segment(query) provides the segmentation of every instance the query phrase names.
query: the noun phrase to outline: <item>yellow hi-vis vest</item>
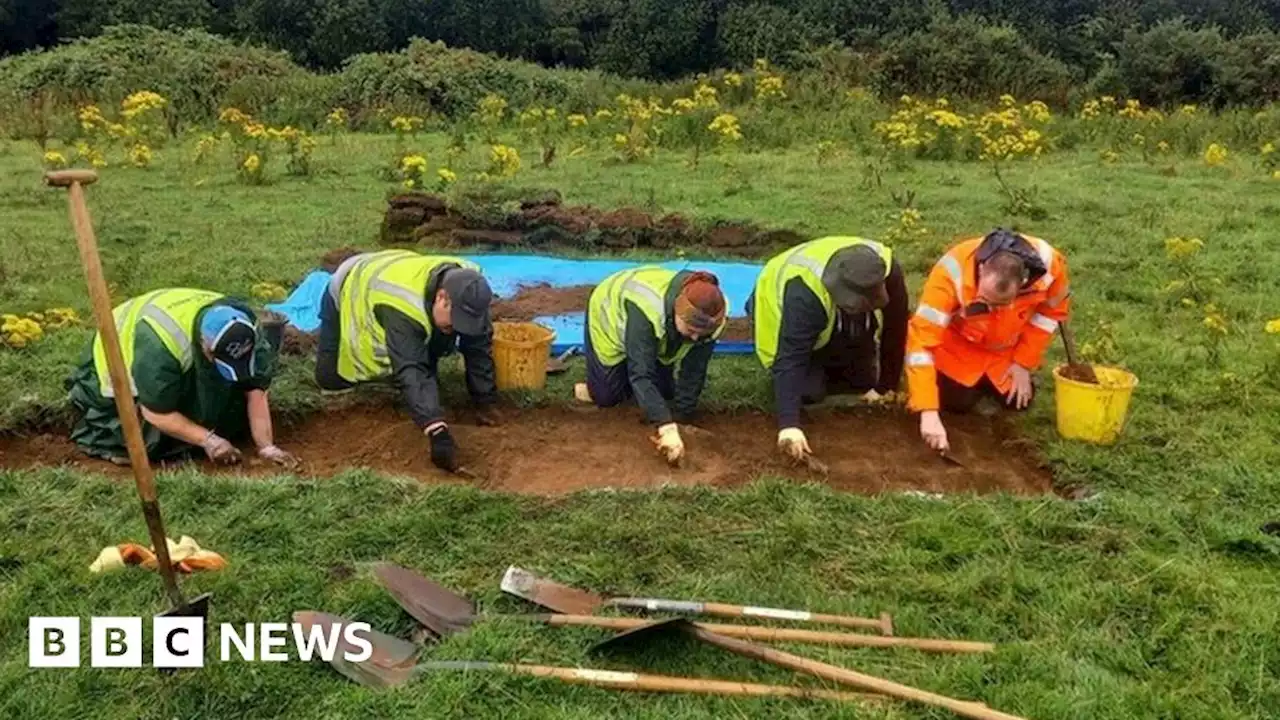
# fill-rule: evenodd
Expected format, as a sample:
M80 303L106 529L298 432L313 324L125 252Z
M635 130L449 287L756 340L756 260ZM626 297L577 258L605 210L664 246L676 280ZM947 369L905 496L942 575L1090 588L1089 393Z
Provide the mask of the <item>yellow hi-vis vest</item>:
M665 298L677 271L654 266L646 266L615 273L596 287L589 300L589 331L593 351L600 362L607 367L616 366L626 359L625 337L627 321L625 303L629 301L639 307L654 329L659 348L659 362L664 365L673 365L683 359L693 347L693 343L683 338L673 352L666 353L667 316ZM716 339L724 332L723 322L713 335Z
M754 296L754 339L757 356L766 368L772 368L777 352L783 314L783 304L786 285L793 278L801 278L804 283L820 300L827 314L825 327L813 349L825 347L830 341L837 315L833 302L822 281L823 274L828 263L838 251L859 245L867 245L877 252L884 261L886 279L892 263L892 253L888 247L875 241L854 237L836 236L817 239L794 247L772 258L764 267L757 279Z
M196 318L200 311L225 296L215 292L180 288L156 290L129 300L114 309L113 316L125 365L129 370L131 390L135 398L138 392L132 369L135 356L136 333L140 323L145 323L151 327L167 350L180 362L184 372L193 366L196 343L193 339ZM95 366L100 384L99 388L104 397L114 397L114 390L111 383L104 344L100 336L95 336L93 351Z
M378 305L387 305L405 314L421 326L429 339L432 332L432 325L428 315L430 305L424 296L432 272L441 265L452 264L478 271L480 267L459 258L444 256L425 256L401 249L364 254L353 264L343 281L338 301L340 329L340 343L337 369L340 376L349 382L363 382L391 376L391 366L386 345L386 333L375 317L374 310Z

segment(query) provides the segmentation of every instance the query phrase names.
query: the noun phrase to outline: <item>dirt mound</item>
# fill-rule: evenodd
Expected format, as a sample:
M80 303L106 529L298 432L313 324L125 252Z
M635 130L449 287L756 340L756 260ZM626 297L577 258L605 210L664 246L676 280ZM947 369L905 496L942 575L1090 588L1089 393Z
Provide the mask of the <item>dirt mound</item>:
M320 261L321 268L325 271L331 273L336 272L339 266L348 259L356 255L360 254L365 251L349 246L345 246L331 250L322 255Z
M721 337L722 340L728 341L751 342L754 338L754 327L751 319L747 317L739 318L728 318L725 329Z
M516 294L508 299L498 299L494 301L491 310L493 321L529 321L535 318L585 311L594 286L584 285L561 287L553 287L546 283L519 286Z
M803 239L797 232L782 229L762 230L750 224L720 220L698 225L678 213L657 217L632 206L607 211L589 206L564 206L558 192L526 191L523 195L495 197L468 196L451 208L441 196L413 193L392 197L382 223L381 239L384 244L418 243L434 247L472 247L497 248L521 245L551 249L566 248L607 251L640 248L704 247L752 258L764 256Z
M639 411L556 408L508 412L504 426L485 429L463 421L453 425L463 464L481 480L469 481L442 473L431 465L426 442L408 417L387 407L348 407L339 412L317 414L278 433L279 443L304 459L303 475L323 478L357 466L428 482L470 482L491 490L553 495L589 488L650 488L665 484L735 486L764 475L823 482L839 490L868 494L900 491L1038 494L1052 492L1052 477L1027 441L1017 438L999 418L954 417L947 422L954 453L965 467L945 463L920 442L914 420L903 413L874 410L813 416L804 428L817 455L831 467L825 478L788 464L774 449L775 419L762 413L711 416L683 433L690 455L685 467L672 470L655 454ZM41 465L69 465L124 477L129 470L82 457L65 435L0 438L0 468L15 469ZM274 468L254 458L248 466L228 470L200 464L207 472L256 475L273 473Z
M314 354L318 338L318 333L306 333L291 325L286 325L283 330L282 344L280 350L281 354L296 356L309 356Z

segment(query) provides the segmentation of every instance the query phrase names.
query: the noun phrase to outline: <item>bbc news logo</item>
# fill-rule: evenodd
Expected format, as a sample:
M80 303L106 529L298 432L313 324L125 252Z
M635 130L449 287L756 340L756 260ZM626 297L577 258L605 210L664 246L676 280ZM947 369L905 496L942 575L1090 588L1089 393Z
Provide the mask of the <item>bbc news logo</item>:
M333 624L325 626L296 623L248 623L241 627L225 622L219 628L219 661L285 662L295 658L308 662L314 657L330 663L340 651L347 662L364 662L372 657L373 647L368 638L371 628L368 623ZM143 617L92 617L89 624L89 648L90 668L140 668L144 666L143 650L146 645ZM201 668L205 666L205 622L203 618L174 616L151 618L150 666L163 669ZM29 647L29 668L77 668L82 662L81 617L30 617L28 629ZM294 654L288 652L291 640Z

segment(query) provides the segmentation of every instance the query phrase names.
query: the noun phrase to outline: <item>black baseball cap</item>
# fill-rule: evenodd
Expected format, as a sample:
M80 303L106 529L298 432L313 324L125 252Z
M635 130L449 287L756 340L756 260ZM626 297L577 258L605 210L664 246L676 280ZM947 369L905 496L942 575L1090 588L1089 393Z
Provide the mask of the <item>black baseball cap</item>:
M878 252L866 245L858 245L835 252L824 270L822 281L837 307L845 310L862 312L883 307L888 304L888 294L884 283L888 268Z
M216 305L206 310L201 322L201 336L205 345L211 352L216 369L223 378L232 383L242 382L254 376L256 370L254 361L257 333L251 318L243 311L224 305Z
M479 272L466 268L455 268L444 271L440 286L447 294L452 305L451 322L455 333L470 336L486 335L493 329L489 310L494 295L486 279Z

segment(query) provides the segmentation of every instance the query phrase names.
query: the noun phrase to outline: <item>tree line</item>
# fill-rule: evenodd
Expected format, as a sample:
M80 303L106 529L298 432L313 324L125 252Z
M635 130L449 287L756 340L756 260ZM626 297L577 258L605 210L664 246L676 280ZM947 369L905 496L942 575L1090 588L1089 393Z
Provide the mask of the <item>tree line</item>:
M748 67L757 57L790 67L829 67L835 51L842 56L841 72L885 91L910 90L983 94L1004 87L1030 86L1050 93L1066 87L1105 91L1152 82L1161 86L1154 99L1190 99L1228 103L1257 101L1249 93L1273 93L1280 85L1280 0L0 0L0 55L47 48L72 38L95 36L108 26L133 23L162 28L190 28L285 51L298 63L316 70L336 70L355 54L400 51L415 37L555 67L591 68L623 76L666 79L722 67Z

